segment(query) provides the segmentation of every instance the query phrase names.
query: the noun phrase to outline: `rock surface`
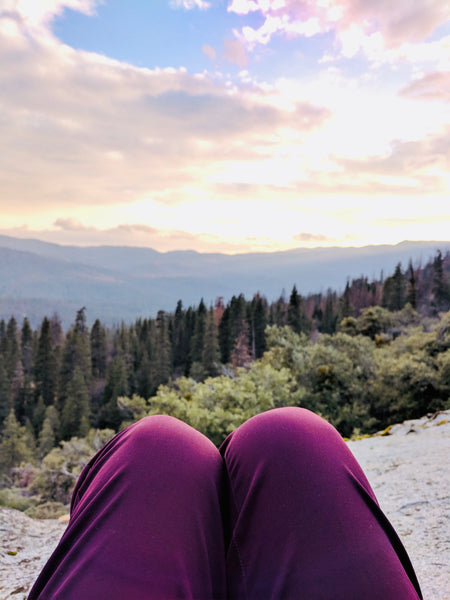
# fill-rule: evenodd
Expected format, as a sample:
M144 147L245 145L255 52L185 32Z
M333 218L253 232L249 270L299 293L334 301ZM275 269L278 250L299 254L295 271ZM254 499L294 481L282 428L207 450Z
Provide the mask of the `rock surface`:
M409 555L420 583L425 600L450 600L450 410L438 414L433 418L424 418L393 426L387 436L373 437L347 443L365 472L383 510L395 528Z
M409 554L421 585L425 600L450 600L450 480L449 476L450 436L450 410L434 416L393 426L387 436L377 436L347 443L363 468L373 488L381 506L396 529ZM16 510L0 508L0 600L25 600L33 582L63 533L65 525L56 520L41 521L29 518Z
M10 598L20 600L25 599L33 583L47 559L57 544L66 526L57 520L40 520L32 519L17 510L0 508L0 599L5 600Z

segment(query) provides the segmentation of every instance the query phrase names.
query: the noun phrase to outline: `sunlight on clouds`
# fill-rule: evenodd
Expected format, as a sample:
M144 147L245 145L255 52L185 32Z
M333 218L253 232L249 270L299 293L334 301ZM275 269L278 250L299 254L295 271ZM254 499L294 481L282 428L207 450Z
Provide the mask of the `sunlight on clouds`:
M384 185L395 188L397 186L406 187L410 187L412 190L419 185L416 179L407 177L382 175L379 175L374 179L378 182ZM369 180L372 179L369 175Z
M7 11L16 12L21 16L27 25L36 28L47 25L57 16L61 15L65 8L91 15L95 14L95 9L97 5L101 3L101 0L3 0L2 4L2 8Z
M193 188L183 203L176 205L162 205L157 201L146 198L132 204L112 206L106 213L95 206L91 212L71 213L49 222L52 226L42 224L40 232L33 223L33 229L20 226L4 233L21 237L37 237L61 243L121 243L129 245L148 245L159 250L195 248L200 251L242 252L251 249L255 251L289 248L295 245L363 245L373 243L397 243L403 239L447 239L450 220L445 197L417 198L403 201L394 196L383 198L374 203L365 197L356 197L350 200L337 197L317 197L313 203L299 199L295 202L280 196L278 202L274 202L273 196L264 192L249 198L247 202L211 194L206 190ZM102 222L101 229L89 224ZM405 218L405 205L409 216ZM301 231L310 233L300 235Z
M14 19L5 17L0 20L0 34L12 38L19 38L21 34L21 29L20 31L19 23Z
M104 227L112 227L125 220L150 225L159 230L178 229L197 235L206 232L219 237L244 240L249 234L288 243L291 237L298 232L300 221L302 228L322 233L328 237L332 237L340 231L337 217L325 215L322 210L329 202L329 200L320 203L320 208L306 205L300 202L296 205L281 199L279 203L274 203L272 197L264 198L264 194L251 198L245 203L240 202L237 198L234 202L203 190L193 189L191 195L187 194L184 202L174 206L160 204L151 199L143 199L139 202L124 206L115 206L108 214Z
M321 128L309 134L308 141L313 147L326 149L327 154L359 158L364 156L390 154L392 140L416 140L441 129L442 124L450 121L449 107L442 104L436 104L431 111L429 103L417 101L413 102L394 96L388 91L381 89L374 90L372 85L358 86L356 80L346 79L336 71L325 70L312 80L304 81L289 79L281 79L276 82L276 88L281 97L286 97L294 101L300 98L307 99L314 104L326 106L330 109L331 115L323 124Z
M112 151L107 151L105 154L106 158L107 158L112 161L120 161L124 159L124 157L123 153L119 151L115 151L111 150Z
M428 1L429 14L424 15L424 1L415 12L407 0L387 6L387 2L362 0L275 0L232 0L227 9L243 17L234 39L216 39L218 51L198 37L198 52L211 60L246 67L236 77L220 71L191 73L188 68L141 68L92 52L79 51L59 42L47 27L66 7L91 15L99 3L92 0L7 1L11 14L0 19L1 134L4 147L0 183L3 197L9 200L2 208L2 227L20 231L70 239L74 243L122 240L164 249L187 247L230 251L309 244L395 243L404 238L447 238L449 176L450 110L449 102L450 36L428 40L424 32L432 32L441 21L435 0ZM245 51L260 44L269 45L274 36L309 37L334 30L334 66L319 65L311 72L300 64L296 77L265 81L253 71L254 61ZM174 0L171 6L187 10L208 8L211 3L200 0ZM259 12L261 27L253 29L244 15ZM363 54L371 64L363 75L356 74L354 63L360 69ZM390 65L397 68L402 60L401 78L391 77ZM268 56L276 50L268 46L258 57ZM30 221L24 225L24 213Z
M205 10L211 7L211 3L204 0L170 0L169 5L173 8L182 8L186 10L191 10L195 8L202 10Z
M404 97L413 99L442 100L450 103L450 70L448 71L437 71L425 74L415 78L407 85L399 91L399 95Z
M343 57L350 58L356 55L362 46L363 48L366 36L362 27L358 24L352 24L349 28L343 31L338 35L341 43L341 50ZM381 36L378 35L378 41Z
M260 10L266 13L270 8L274 9L276 4L276 8L283 8L285 4L284 0L273 0L273 2L270 0L232 0L231 4L228 7L228 11L243 15Z
M385 2L353 0L320 0L316 2L289 0L278 2L270 2L266 0L233 0L227 10L242 15L258 11L264 19L263 25L256 29L245 24L240 31L235 31L235 35L246 42L248 49L253 50L257 44L268 45L275 34L308 37L333 30L341 47L334 57L352 58L361 50L373 64L391 63L395 60L423 61L430 59L430 54L434 54L434 60L446 60L437 57L435 52L436 42L426 41L432 33L450 18L450 3L439 0L430 0L426 2L411 2L411 0L398 0L388 6ZM334 59L331 55L327 54L327 60Z

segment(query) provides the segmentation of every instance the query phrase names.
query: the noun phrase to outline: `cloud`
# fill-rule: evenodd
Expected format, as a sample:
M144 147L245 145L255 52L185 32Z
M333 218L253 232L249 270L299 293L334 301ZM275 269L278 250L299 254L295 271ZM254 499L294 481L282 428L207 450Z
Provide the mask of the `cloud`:
M445 72L436 72L428 73L415 80L400 90L399 95L407 98L418 99L443 100L446 102L450 102L450 71Z
M262 83L242 72L239 83L218 73L189 73L185 68L143 69L94 53L73 50L50 35L31 33L23 15L2 13L0 20L0 125L2 144L9 151L0 153L0 176L2 227L19 222L27 215L31 233L43 231L50 241L78 243L130 243L164 249L189 247L225 251L241 250L251 222L262 239L279 219L278 238L292 240L300 221L305 232L315 231L327 239L308 238L312 242L334 238L333 222L324 228L322 217L304 221L306 211L329 211L341 201L380 203L379 198L399 199L448 194L448 163L449 131L439 126L447 107L436 102L432 112L407 97L447 99L445 69L423 76L402 89L394 102L380 91L369 94L360 87L355 95L354 81L332 75L338 71L335 66L309 80ZM284 34L283 10L292 8L292 27L312 35L314 28L334 27L345 15L314 16L317 7L337 8L337 3L261 2L235 4L236 10L271 9L281 25L278 34ZM34 22L45 23L70 3L53 2ZM234 62L244 61L242 41L236 38L225 48ZM428 62L433 62L444 41L427 42ZM94 10L94 2L77 2L79 9ZM202 52L217 59L213 48L205 45ZM266 240L257 249L271 249L276 244ZM102 230L82 223L102 223ZM234 230L242 225L247 231L234 235ZM323 210L324 197L331 203ZM399 119L402 108L409 110Z
M101 0L3 0L0 7L0 18L6 18L13 21L21 22L23 26L34 31L49 34L49 26L55 17L60 16L66 8L89 15L93 15L97 6L103 2Z
M313 242L321 243L322 242L329 242L333 240L333 238L328 237L322 234L316 234L304 232L294 235L293 238L295 241L304 242L308 243Z
M75 219L71 218L59 218L55 220L54 225L56 228L66 231L91 231L94 229L91 227L89 228L85 226L79 221Z
M211 61L215 61L216 57L216 52L214 48L209 45L205 44L203 45L202 46L202 51Z
M239 40L231 40L225 39L223 43L224 45L224 51L223 55L225 60L232 64L235 64L241 67L246 67L248 64L248 57L245 48Z
M340 46L342 56L353 57L360 51L364 52L369 59L381 62L392 60L392 53L396 50L400 50L404 56L414 54L408 46L424 42L442 25L450 18L450 4L441 0L398 0L394 2L387 0L326 0L319 2L311 2L307 0L280 0L273 2L266 0L233 0L228 7L228 11L244 16L254 12L259 12L265 21L257 28L244 25L236 35L251 50L258 44L268 44L274 35L309 37L333 31Z
M388 0L347 0L345 9L343 13L343 21L345 26L366 21L368 22L368 29L375 30L375 27L383 36L387 47L396 47L405 42L419 42L427 39L439 26L444 24L450 18L450 5L440 0L418 0L414 2L407 0L397 0L394 4Z
M450 169L450 155L448 151L450 144L450 126L447 126L443 131L428 135L422 139L411 141L396 141L392 143L391 151L386 156L375 156L358 159L338 159L338 163L344 167L348 173L358 172L360 175L365 174L398 178L400 182L409 177L413 181L420 181L421 177L431 174L446 174Z
M228 7L228 12L233 12L241 15L245 15L251 12L255 12L261 10L261 8L258 2L251 0L232 0L231 4Z
M110 232L119 231L128 233L132 233L136 232L143 233L149 235L155 235L159 234L158 229L147 225L141 224L123 224L109 230Z
M191 10L196 8L201 10L205 10L211 7L211 3L203 0L171 0L169 4L171 7L176 9L181 8L185 10Z
M398 218L379 218L373 220L374 225L383 227L387 227L393 229L406 226L417 225L419 218L406 218L400 217ZM420 224L440 224L450 222L450 214L434 214L432 215L424 215L420 216Z
M190 74L184 69L142 69L92 53L77 51L54 40L32 38L20 30L13 35L0 35L0 104L2 143L9 150L0 157L0 181L3 197L10 198L10 210L33 205L38 197L43 210L52 206L126 204L146 194L156 198L160 192L174 189L173 202L182 201L186 188L206 179L226 160L249 160L272 153L276 134L287 128L301 136L322 126L330 114L328 110L307 102L294 102L288 109L281 106L277 99L256 84L248 83L240 89L230 87L220 75Z
M131 234L160 235L161 233L157 228L143 224L122 224L115 227L102 229L97 227L87 226L77 219L70 217L66 218L58 218L53 222L54 228L67 232L87 233L96 235L124 234Z

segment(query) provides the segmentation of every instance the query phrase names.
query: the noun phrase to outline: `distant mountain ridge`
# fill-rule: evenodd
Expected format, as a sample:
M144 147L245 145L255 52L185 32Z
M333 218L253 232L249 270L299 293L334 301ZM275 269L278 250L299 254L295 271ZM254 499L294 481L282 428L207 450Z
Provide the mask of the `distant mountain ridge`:
M403 242L399 244L344 248L340 247L301 248L269 253L247 253L232 255L216 253L203 254L191 250L162 253L149 248L121 246L103 246L85 247L58 245L34 239L23 239L0 235L0 318L8 319L13 314L19 321L27 315L33 326L38 325L44 316L58 312L65 328L71 323L78 308L86 305L88 320L99 318L106 324L131 322L140 316L155 316L158 310L173 311L178 300L182 300L184 306L197 305L202 297L207 305L222 295L226 302L232 296L242 293L249 299L258 291L270 301L278 298L284 289L288 295L294 283L301 294L324 292L329 288L343 291L347 279L363 276L374 279L391 274L399 261L405 269L410 259L415 264L424 264L433 257L438 248L444 253L450 249L450 242Z

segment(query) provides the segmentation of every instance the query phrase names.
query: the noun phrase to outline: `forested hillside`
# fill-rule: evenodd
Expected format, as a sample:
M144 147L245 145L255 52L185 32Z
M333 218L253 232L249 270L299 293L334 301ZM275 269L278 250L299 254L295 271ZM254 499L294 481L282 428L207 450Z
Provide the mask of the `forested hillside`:
M415 267L426 264L440 247L443 254L450 250L450 242L404 242L394 245L379 245L360 247L337 247L295 248L287 251L233 254L217 254L186 251L158 252L149 248L108 246L80 247L45 243L41 241L12 238L0 235L0 319L7 321L13 315L20 324L25 316L34 329L40 326L44 317L57 312L64 330L68 330L78 309L86 305L87 324L91 327L97 317L105 326L112 326L123 321L129 325L139 318L156 317L159 309L171 313L181 297L184 306L196 306L202 297L207 306L214 303L217 297L223 297L225 303L242 293L247 298L252 298L257 291L271 303L277 300L284 288L287 296L295 283L299 292L304 296L331 288L342 293L347 279L359 278L363 274L373 279L392 272L399 261L406 267L410 259Z
M449 407L450 380L450 256L439 253L422 269L398 264L393 274L382 281L371 281L363 277L348 282L342 295L332 292L302 297L294 286L288 298L282 297L271 303L257 293L250 301L240 294L225 304L219 297L212 307L203 303L185 308L180 300L173 313L159 311L156 318L139 319L133 324L107 328L98 319L88 328L85 308L80 308L70 329L64 332L57 315L44 318L39 328L33 330L26 318L20 325L14 318L0 322L0 453L3 485L35 486L42 499L67 501L67 495L81 464L116 431L146 414L168 413L187 421L219 444L230 431L252 415L276 406L299 405L321 413L346 436L383 429L389 424Z

